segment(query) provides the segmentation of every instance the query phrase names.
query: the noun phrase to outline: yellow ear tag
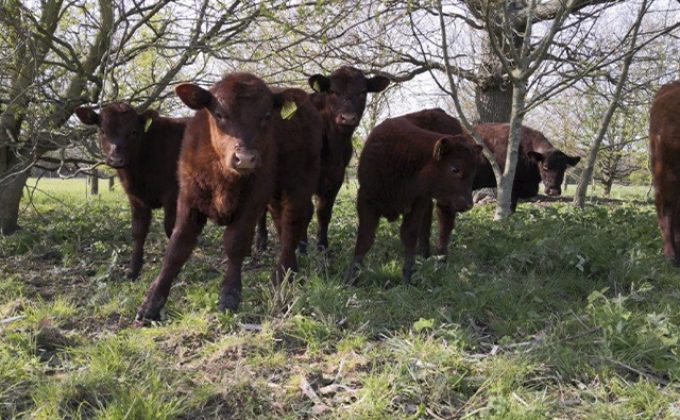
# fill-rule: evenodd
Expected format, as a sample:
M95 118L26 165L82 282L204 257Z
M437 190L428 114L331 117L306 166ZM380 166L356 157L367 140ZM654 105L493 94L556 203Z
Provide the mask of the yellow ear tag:
M147 118L144 126L144 131L145 133L148 132L149 129L152 124L153 120L154 119L150 118L151 117Z
M313 84L312 88L315 92L320 93L320 86L318 81L316 79Z
M294 115L297 110L297 106L295 102L293 101L285 101L282 107L280 114L282 119L286 120L290 119Z

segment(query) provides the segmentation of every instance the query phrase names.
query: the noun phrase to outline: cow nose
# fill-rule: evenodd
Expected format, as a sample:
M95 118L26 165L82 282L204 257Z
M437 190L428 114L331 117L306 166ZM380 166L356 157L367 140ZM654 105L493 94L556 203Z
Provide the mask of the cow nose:
M109 156L107 160L107 164L112 167L114 168L118 168L123 167L125 163L124 159L120 156Z
M255 169L259 164L258 154L247 150L240 150L235 152L233 159L233 164L234 168L239 169Z
M472 209L473 205L472 197L468 198L470 199L460 199L456 201L453 207L456 212L464 212L469 210Z
M561 188L556 188L552 187L546 189L546 194L549 196L559 196L561 193Z
M341 113L338 117L339 123L345 125L357 125L359 120L358 115L354 113Z

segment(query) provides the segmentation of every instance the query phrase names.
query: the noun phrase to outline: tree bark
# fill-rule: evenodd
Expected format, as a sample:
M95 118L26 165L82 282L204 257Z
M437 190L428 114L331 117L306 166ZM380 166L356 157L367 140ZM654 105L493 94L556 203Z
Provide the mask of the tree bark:
M8 178L2 185L0 189L0 234L5 235L10 235L18 230L18 218L20 203L24 186L29 175L30 171L26 170Z
M494 215L494 220L500 220L509 217L512 213L513 184L518 160L519 148L521 140L521 129L524 115L526 92L526 83L524 80L518 81L514 85L512 97L512 109L510 121L510 132L504 170L498 185L497 196L497 204Z
M499 122L506 123L510 121L512 106L512 99L513 89L512 84L498 80L489 79L477 85L475 89L475 102L478 115L478 123L490 123Z
M99 179L98 175L95 171L93 174L91 174L88 178L90 185L90 195L98 195L99 193Z

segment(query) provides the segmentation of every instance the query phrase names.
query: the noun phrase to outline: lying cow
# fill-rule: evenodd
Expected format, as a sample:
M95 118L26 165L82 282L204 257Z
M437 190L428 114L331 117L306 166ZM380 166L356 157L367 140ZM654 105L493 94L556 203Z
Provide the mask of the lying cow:
M143 263L143 250L151 219L153 209L162 207L164 211L164 225L166 236L171 236L175 220L176 204L178 192L177 163L187 119L163 118L155 111L147 111L141 114L137 113L131 105L124 103L114 103L104 107L99 114L90 107L80 107L75 110L77 117L85 124L98 126L100 143L108 165L115 169L130 203L132 212L132 226L134 245L127 275L131 279L135 279L139 276Z

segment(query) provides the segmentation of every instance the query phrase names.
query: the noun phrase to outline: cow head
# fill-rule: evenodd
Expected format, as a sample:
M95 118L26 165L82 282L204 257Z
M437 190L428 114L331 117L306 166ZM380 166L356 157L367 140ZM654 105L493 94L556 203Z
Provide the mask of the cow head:
M227 76L208 90L187 82L176 87L175 92L185 104L195 110L207 110L210 141L214 150L219 157L222 166L226 171L241 174L251 173L261 165L260 153L266 148L271 140L272 119L275 112L279 111L285 103L303 104L308 95L300 89L285 89L274 94L263 81L254 75L245 73L234 73Z
M76 116L85 124L98 126L100 143L105 156L106 164L114 168L119 169L128 166L135 161L144 140L145 134L150 128L158 114L156 111L148 110L141 114L137 113L131 105L124 103L114 103L102 108L100 115L90 107L78 107L75 111Z
M463 212L472 208L473 204L472 195L473 183L482 149L479 145L472 145L462 135L450 136L442 136L435 144L430 164L432 172L426 175L432 184L432 196L440 203L449 207L456 212Z
M577 156L569 156L558 150L551 150L546 152L529 151L528 156L538 167L545 189L545 193L550 196L557 196L561 194L561 185L563 181L565 172L568 166L574 166L579 162L581 158Z
M385 89L389 83L389 79L379 76L368 78L359 70L348 66L344 66L335 71L328 77L318 74L309 78L309 84L314 91L327 94L329 110L337 126L354 130L358 126L366 104L367 92L379 92Z

